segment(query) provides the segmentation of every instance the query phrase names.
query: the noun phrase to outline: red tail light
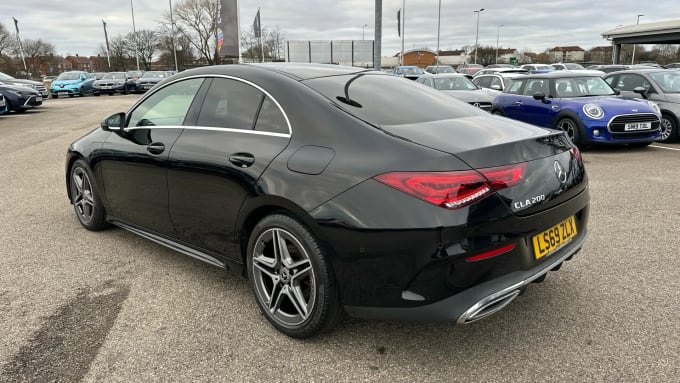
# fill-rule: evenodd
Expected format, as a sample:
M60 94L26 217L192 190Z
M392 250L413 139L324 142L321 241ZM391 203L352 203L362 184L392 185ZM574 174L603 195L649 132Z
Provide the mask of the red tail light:
M441 172L398 172L384 173L373 178L378 181L418 198L439 206L450 209L457 209L482 199L494 191L513 186L520 182L526 168L526 162L513 165L473 170Z
M582 156L580 150L575 146L570 150L572 155L577 161L581 161L582 160Z

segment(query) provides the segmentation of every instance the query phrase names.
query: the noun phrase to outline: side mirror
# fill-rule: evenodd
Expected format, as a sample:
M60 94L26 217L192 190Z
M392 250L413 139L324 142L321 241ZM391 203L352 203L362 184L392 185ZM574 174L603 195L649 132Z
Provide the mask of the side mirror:
M643 98L647 99L647 89L643 87L635 87L633 90L633 92L640 94Z
M618 88L614 88L614 91L616 95L620 95L621 94L621 90Z
M496 90L500 91L502 90L500 85L494 84L493 86L492 84L490 88Z
M100 127L105 131L110 131L123 132L123 126L126 120L126 116L124 112L120 112L109 116L100 122Z
M537 92L533 94L533 98L536 100L541 100L539 101L545 102L546 101L546 97L544 93L542 92Z

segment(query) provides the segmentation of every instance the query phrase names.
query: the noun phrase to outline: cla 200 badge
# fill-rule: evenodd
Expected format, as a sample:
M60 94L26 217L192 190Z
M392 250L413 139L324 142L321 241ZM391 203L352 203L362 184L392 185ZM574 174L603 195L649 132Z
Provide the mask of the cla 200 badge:
M545 201L545 196L543 193L542 195L538 195L530 198L523 201L514 202L513 205L514 209L519 210L517 209L522 209L527 208L535 204L540 202Z

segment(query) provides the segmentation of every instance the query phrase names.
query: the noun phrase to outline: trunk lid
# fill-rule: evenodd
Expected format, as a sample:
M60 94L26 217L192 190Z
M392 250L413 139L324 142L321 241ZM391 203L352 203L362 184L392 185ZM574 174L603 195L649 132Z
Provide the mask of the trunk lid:
M489 115L404 125L382 126L387 132L418 144L452 154L473 168L486 168L523 163L527 163L521 182L514 186L496 192L512 212L520 216L532 214L559 204L570 199L584 190L587 186L587 178L580 154L564 133Z

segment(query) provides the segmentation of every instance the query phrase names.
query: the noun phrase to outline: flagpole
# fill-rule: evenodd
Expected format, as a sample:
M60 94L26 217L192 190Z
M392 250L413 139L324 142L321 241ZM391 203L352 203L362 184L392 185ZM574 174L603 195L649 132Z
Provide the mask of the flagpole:
M134 1L130 0L132 18L133 28L133 37L135 41L135 49L136 61L137 71L141 70L140 69L139 64L139 55L138 38L136 34L135 20L134 13L133 2Z
M261 51L262 61L264 64L264 52L262 38L263 38L262 33L261 18L260 9L258 6L258 18L259 36Z
M111 68L110 56L109 51L109 44L107 32L106 27L106 23L102 18L103 27L105 36L106 48L107 59L108 67L109 72Z
M18 23L18 20L14 17L13 16L13 20L15 24L16 34L21 56L26 76L28 76L27 66L26 63L22 44L20 38Z
M170 13L171 29L171 42L173 51L175 68L175 72L179 72L178 67L177 55L175 43L175 39L174 22L173 17L172 0L169 0Z
M400 56L401 61L401 65L404 65L404 45L405 25L405 0L403 0L402 10L401 15L402 20L401 25L402 29L401 36L401 58Z
M240 19L240 2L241 1L237 0L237 20L238 42L238 64L243 63L241 49L241 40Z

